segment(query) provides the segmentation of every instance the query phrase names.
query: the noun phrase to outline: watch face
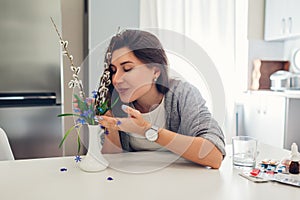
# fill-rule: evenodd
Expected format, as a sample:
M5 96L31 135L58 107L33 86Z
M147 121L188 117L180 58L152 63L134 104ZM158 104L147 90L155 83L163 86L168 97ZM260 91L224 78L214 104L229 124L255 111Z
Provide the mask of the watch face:
M158 134L157 129L155 129L151 127L150 129L146 131L145 135L147 139L147 140L152 141L152 142L157 140L158 136Z

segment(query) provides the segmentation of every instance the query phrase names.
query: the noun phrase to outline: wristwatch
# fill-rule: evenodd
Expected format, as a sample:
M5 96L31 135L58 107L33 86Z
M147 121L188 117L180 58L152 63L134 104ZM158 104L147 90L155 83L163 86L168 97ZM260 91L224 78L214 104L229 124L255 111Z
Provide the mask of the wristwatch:
M159 129L158 127L153 125L152 127L145 132L145 136L147 140L153 142L157 140L158 138L158 129Z

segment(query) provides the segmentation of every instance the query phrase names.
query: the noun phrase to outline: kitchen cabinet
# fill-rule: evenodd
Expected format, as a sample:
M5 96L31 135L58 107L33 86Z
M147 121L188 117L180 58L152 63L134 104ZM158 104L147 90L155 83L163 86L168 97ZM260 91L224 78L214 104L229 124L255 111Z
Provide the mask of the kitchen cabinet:
M286 102L286 98L283 96L274 95L262 93L251 93L245 95L245 99L243 105L243 120L244 134L250 136L257 138L261 142L274 146L282 148L284 145L285 119Z
M237 118L241 121L239 123L242 127L238 133L238 135L246 135L254 137L260 142L281 148L290 149L292 143L294 142L300 145L300 125L299 121L300 111L300 91L296 94L289 94L289 92L280 92L266 91L260 90L262 91L252 91L244 94L242 102L243 108L238 115L242 115L242 118Z
M264 39L267 41L283 40L300 36L300 14L298 10L300 6L300 0L265 0L265 24Z

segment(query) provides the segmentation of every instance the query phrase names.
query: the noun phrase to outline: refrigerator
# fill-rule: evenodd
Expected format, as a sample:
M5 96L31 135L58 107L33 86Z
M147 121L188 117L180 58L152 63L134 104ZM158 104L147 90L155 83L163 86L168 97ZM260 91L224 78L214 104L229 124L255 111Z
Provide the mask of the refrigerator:
M0 0L0 127L4 129L8 137L15 159L24 159L62 156L62 150L58 146L62 138L62 119L56 116L62 112L62 78L61 74L62 58L60 51L60 46L58 38L51 22L50 17L54 18L59 28L61 28L61 21L60 0Z

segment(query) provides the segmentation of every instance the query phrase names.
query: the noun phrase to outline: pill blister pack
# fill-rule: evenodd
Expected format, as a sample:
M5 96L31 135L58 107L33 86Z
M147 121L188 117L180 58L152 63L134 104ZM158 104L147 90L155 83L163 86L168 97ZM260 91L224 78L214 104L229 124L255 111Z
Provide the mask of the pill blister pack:
M295 175L278 173L268 173L261 171L258 169L254 169L251 171L245 172L241 172L240 174L241 176L246 178L251 181L258 183L273 181L290 185L298 187L300 187L300 177L299 175Z
M300 176L298 175L282 174L276 174L275 173L273 181L274 179L274 181L282 183L291 185L295 186L300 187Z
M251 175L250 172L240 172L239 175L253 182L258 183L262 183L267 182L270 180L266 179L256 176Z

